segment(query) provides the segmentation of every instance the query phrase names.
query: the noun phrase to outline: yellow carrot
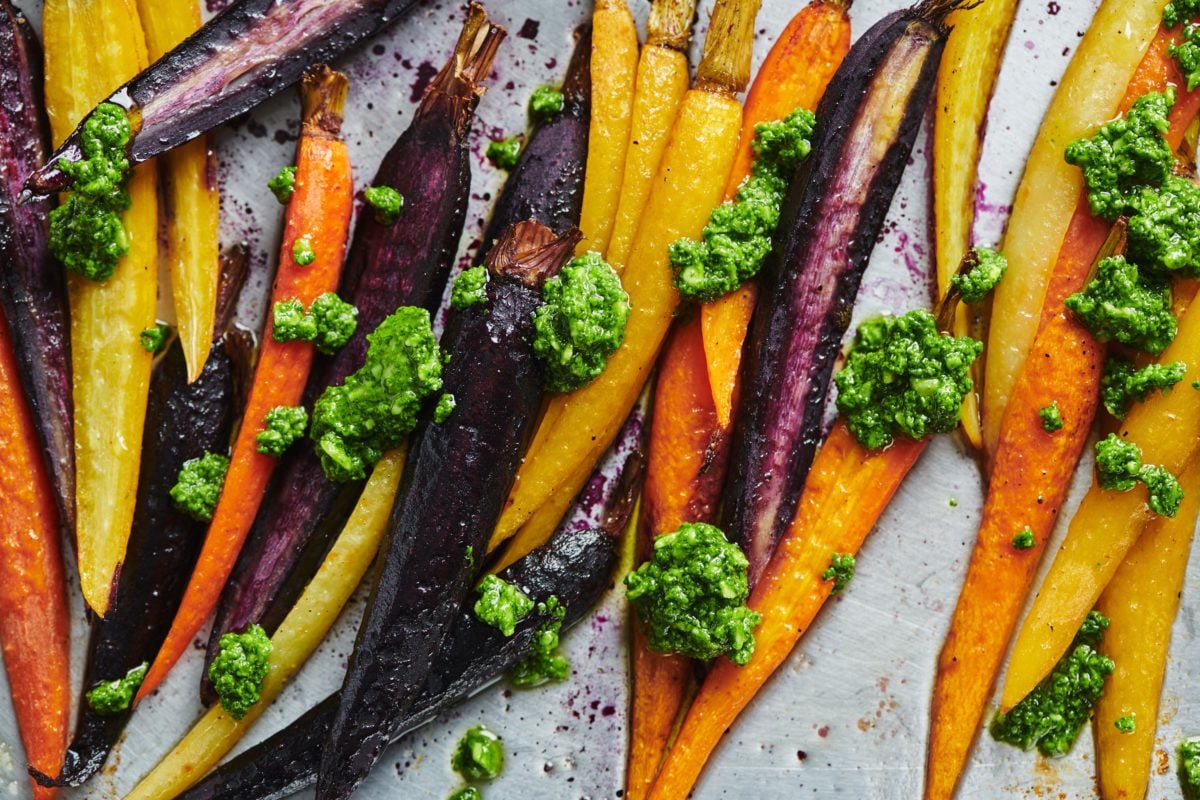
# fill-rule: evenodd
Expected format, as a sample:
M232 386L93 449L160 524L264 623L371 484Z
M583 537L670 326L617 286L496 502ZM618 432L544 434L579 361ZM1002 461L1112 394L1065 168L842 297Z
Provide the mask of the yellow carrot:
M933 152L934 213L938 296L946 296L950 280L971 243L982 128L1017 5L1017 0L989 0L980 7L954 12L946 22L953 30L948 38L939 71L937 88ZM971 445L977 448L982 444L976 381L976 390L966 395L961 418L962 431ZM951 333L959 336L971 334L973 308L960 304ZM977 376L982 374L982 360L975 365Z
M84 601L99 615L106 611L114 576L122 560L131 528L152 356L139 344L139 333L155 323L158 253L158 201L154 163L137 166L127 187L133 204L122 219L131 244L109 281L99 282L76 275L68 275L75 421L77 536L77 556ZM55 143L65 140L86 113L114 89L148 65L139 12L132 0L47 0L43 10L45 57L45 100Z
M1105 684L1104 694L1097 705L1093 722L1098 783L1102 800L1141 800L1146 794L1155 740L1159 703L1172 627L1177 613L1197 517L1200 512L1200 463L1194 462L1179 478L1185 497L1175 518L1152 519L1113 577L1097 604L1097 609L1111 620L1104 638L1103 652L1115 661L1116 668ZM1131 717L1135 729L1126 733L1115 727L1118 720Z
M1068 143L1092 132L1115 114L1130 79L1158 29L1165 0L1103 0L1063 76L1029 155L1018 189L1002 247L1009 260L1009 270L994 293L982 398L983 442L988 455L994 453L1005 408L1014 383L1038 329L1048 279L1083 185L1081 171L1063 161L1063 152Z
M165 154L161 161L166 206L171 212L165 220L164 257L169 266L178 334L188 368L188 381L196 380L206 361L211 346L215 314L219 248L219 194L215 180L215 159L211 151L213 143L211 136L204 136ZM202 25L198 0L137 0L150 59L154 62Z
M743 111L735 97L747 84L755 19L761 0L717 0L696 87L686 94L643 215L655 224L640 227L622 280L633 307L623 344L598 378L578 391L553 398L547 417L553 425L540 424L492 539L492 547L510 537L585 464L594 464L613 439L648 377L679 302L668 260L667 246L683 237L699 237L712 209L720 202L737 146Z
M1052 669L1070 645L1074 634L1153 515L1146 505L1146 490L1140 486L1126 492L1106 490L1094 482L1072 519L1064 541L1014 642L1001 702L1002 709L1011 708L1031 691ZM1189 387L1200 375L1200 312L1184 315L1174 342L1161 354L1160 362L1185 361L1189 371L1173 391L1156 395L1134 406L1120 428L1120 437L1141 447L1144 463L1159 465L1177 476L1200 450L1200 394Z
M620 272L626 263L649 197L652 183L689 82L689 69L686 55L696 0L653 0L647 27L648 35L639 60L632 112L631 128L617 213L605 255L608 262Z
M355 508L329 553L293 608L273 635L268 672L258 701L241 720L236 720L218 705L206 712L183 738L130 793L125 800L170 800L199 780L231 750L275 699L324 638L371 564L387 526L387 522L403 469L405 451L401 448L388 453L376 464Z
M592 250L603 254L607 247L616 216L629 138L638 56L638 36L635 24L625 0L597 0L592 20L591 83L591 113L589 127L589 141L580 224L583 237L576 251L581 254Z

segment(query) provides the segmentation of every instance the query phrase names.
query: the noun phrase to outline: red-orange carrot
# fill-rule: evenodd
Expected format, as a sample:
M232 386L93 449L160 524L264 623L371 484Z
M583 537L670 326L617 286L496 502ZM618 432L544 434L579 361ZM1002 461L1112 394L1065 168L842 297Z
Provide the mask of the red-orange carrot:
M839 420L814 460L796 517L750 597L749 606L763 615L755 634L755 654L743 668L725 659L715 660L689 711L650 794L651 800L673 800L686 797L725 731L790 653L831 593L832 582L821 578L834 553L856 553L895 492L928 443L900 437L884 451L866 451Z
M270 408L299 405L314 355L314 345L300 341L278 342L268 333L264 337L241 428L234 445L225 484L201 553L168 636L139 690L139 700L154 690L185 651L214 608L255 517L277 460L257 452L256 437ZM294 298L308 306L323 293L336 290L346 246L353 201L351 170L347 147L339 135L346 90L346 76L324 67L307 72L302 86L303 124L297 151L295 187L288 206L277 272L271 298L272 303ZM300 239L307 239L316 258L306 267L295 262L294 247Z
M1090 214L1085 197L1080 197L1048 284L1038 335L1017 379L1003 419L977 541L947 637L940 654L932 704L925 793L926 800L950 800L977 733L997 673L1091 427L1097 407L1104 348L1063 306L1064 297L1082 288L1110 227ZM1166 52L1173 35L1160 29L1131 80L1121 104L1122 113L1147 91L1160 90L1169 82L1183 85L1173 59ZM1173 148L1179 147L1185 129L1200 106L1200 93L1179 93L1166 137ZM1056 401L1066 427L1050 435L1042 428L1038 411ZM1011 539L1027 527L1034 533L1035 547L1016 551Z
M813 111L850 47L851 27L848 14L849 0L814 0L792 19L769 52L747 97L743 133L734 167L727 184L726 199L732 198L741 182L749 175L753 160L753 132L755 124L781 119L800 106ZM744 341L756 300L756 285L751 282L734 292L702 307L701 315L704 344L708 360L708 374L720 425L729 429L736 404L736 387Z
M28 763L42 772L55 775L67 744L70 706L69 645L69 622L54 492L40 450L33 419L22 391L8 325L0 318L0 643L20 734ZM56 791L34 785L34 800L49 800Z
M674 330L664 353L657 378L645 483L638 529L637 561L645 561L650 555L653 537L676 530L683 522L711 522L715 514L724 476L728 441L718 425L707 374L699 317L695 314ZM635 624L632 651L632 692L626 796L630 800L642 800L652 785L690 683L693 663L685 657L651 651L640 629Z

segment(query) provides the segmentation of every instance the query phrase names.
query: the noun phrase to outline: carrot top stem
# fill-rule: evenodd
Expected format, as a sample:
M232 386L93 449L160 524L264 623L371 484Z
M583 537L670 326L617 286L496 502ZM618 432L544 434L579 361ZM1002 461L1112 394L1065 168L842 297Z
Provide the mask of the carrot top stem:
M348 79L344 74L333 70L327 65L321 64L307 70L303 76L301 89L302 125L306 135L324 135L339 139L348 87Z
M696 88L716 93L737 94L745 89L749 81L756 16L761 5L761 0L718 0L711 16L709 31L706 37L703 54L697 71Z
M682 52L687 51L696 10L696 0L655 0L651 6L647 26L646 46L662 46Z

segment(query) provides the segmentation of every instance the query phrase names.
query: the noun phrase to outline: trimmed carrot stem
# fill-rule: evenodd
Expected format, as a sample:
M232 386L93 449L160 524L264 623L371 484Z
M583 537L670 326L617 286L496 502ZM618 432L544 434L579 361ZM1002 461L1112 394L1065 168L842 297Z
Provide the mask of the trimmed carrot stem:
M674 800L687 796L721 737L796 645L830 595L833 584L821 577L834 553L856 553L928 442L900 438L885 451L868 451L857 442L840 420L815 458L796 517L750 597L749 606L764 617L756 632L755 654L743 668L723 658L714 662L693 703L649 796L653 800Z
M23 394L8 327L0 318L0 641L18 727L29 765L51 775L57 771L67 744L71 701L69 666L69 619L54 493L40 450L40 445L28 405ZM50 800L57 792L34 784L34 800Z
M234 446L225 486L217 506L203 548L169 634L139 690L139 701L153 691L183 654L213 610L256 515L278 460L258 452L255 440L267 411L275 407L299 405L314 355L314 346L302 341L278 342L269 333L264 339L247 402L244 420ZM304 122L298 147L295 191L288 205L279 262L270 302L296 298L307 306L321 294L336 290L345 251L353 202L351 170L347 147L339 136L347 78L323 66L307 73L303 84ZM307 238L316 259L306 267L296 263L293 256L295 243Z

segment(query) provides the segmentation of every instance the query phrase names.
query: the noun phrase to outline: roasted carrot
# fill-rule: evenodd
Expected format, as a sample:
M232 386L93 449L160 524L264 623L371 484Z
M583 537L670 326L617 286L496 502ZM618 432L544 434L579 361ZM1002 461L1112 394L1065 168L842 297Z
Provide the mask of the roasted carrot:
M992 462L992 475L976 546L939 660L932 705L925 794L927 800L950 798L965 764L1006 649L1089 432L1096 410L1104 348L1063 308L1063 298L1083 287L1108 225L1090 215L1084 195L1078 193L1076 209L1045 288L1046 305L1039 313L1040 329L1012 390ZM1174 62L1166 53L1170 35L1160 31L1128 85L1122 109L1149 90L1178 79ZM1198 105L1193 93L1182 93L1172 111L1167 140L1176 148ZM1037 411L1056 401L1066 426L1052 435L1042 429ZM1026 526L1034 533L1035 547L1015 551L1011 539Z
M158 258L158 198L154 163L137 166L128 185L132 204L122 219L131 245L110 279L101 283L73 273L68 278L76 460L77 559L84 602L100 615L106 612L114 576L123 558L132 523L152 357L137 341L141 331L155 324ZM92 106L121 82L146 67L147 57L139 15L133 0L46 0L43 10L45 57L45 100L55 142L63 141Z
M1062 159L1066 144L1091 132L1132 103L1126 90L1158 29L1164 4L1161 0L1105 0L1096 12L1060 82L1025 165L1002 247L1009 261L1008 273L995 291L986 351L985 380L981 396L983 441L990 459L994 459L1005 408L1040 325L1046 288L1083 185L1081 173Z
M235 441L226 480L202 550L169 633L138 694L139 701L154 689L185 651L214 608L226 580L255 517L277 460L258 452L255 440L267 411L277 406L299 405L314 355L314 346L302 341L277 342L268 332L263 341L246 406L243 424ZM339 135L346 90L346 77L323 66L307 72L302 85L303 124L297 154L295 189L286 212L279 262L270 302L297 298L307 307L317 296L336 289L344 257L353 202L351 172L347 147ZM306 238L316 259L305 267L295 262L294 245Z
M775 670L785 660L831 593L832 583L821 578L834 552L856 552L928 442L899 438L888 450L868 451L858 443L840 420L835 426L814 461L796 517L752 593L748 605L764 617L756 633L755 654L743 668L721 658L715 661L693 702L651 792L651 800L672 800L686 797L720 738Z
M1178 478L1184 489L1184 500L1175 518L1153 519L1124 560L1095 607L1111 620L1104 638L1103 652L1115 661L1116 669L1106 682L1104 693L1096 707L1093 722L1099 790L1102 800L1141 800L1146 794L1154 746L1160 694L1166 668L1167 652L1184 582L1193 535L1200 507L1200 463L1195 462ZM1115 727L1118 720L1131 716L1135 730L1125 732Z
M24 397L7 323L0 318L0 643L20 734L28 763L38 770L54 775L66 749L70 715L69 626L64 573L54 492L41 452L32 416ZM33 792L35 800L48 800L57 792L34 784Z
M952 28L939 71L935 108L933 144L933 202L938 294L943 297L950 288L950 279L971 244L977 184L977 167L982 144L982 129L1017 6L1017 0L990 0L978 8L955 12L947 21ZM982 446L978 397L984 365L981 358L972 366L977 388L967 395L962 408L961 429L968 442L977 449ZM967 306L959 306L951 332L956 335L977 335L983 328L982 313Z
M638 35L634 21L625 0L597 0L592 18L591 85L591 109L583 200L579 225L584 237L576 248L579 254L594 251L603 254L606 250L616 217L630 133L638 56Z
M756 124L784 118L799 106L814 111L832 76L840 65L850 46L851 26L848 14L849 0L814 0L794 16L771 48L744 103L746 118L736 160L726 185L725 199L731 199L750 171L753 161L753 131ZM709 380L720 425L725 430L731 425L736 399L736 389L744 341L756 301L756 285L752 282L716 301L703 305L701 314L704 345L708 363Z
M689 71L687 52L697 0L653 0L647 24L647 39L639 59L631 117L631 126L618 207L611 236L605 253L607 261L620 273L626 264L664 151L681 103L688 89Z
M553 425L540 424L493 536L492 547L509 538L582 467L595 463L628 415L650 373L679 301L668 261L667 247L681 237L699 237L712 209L720 202L734 157L742 121L742 108L735 98L748 82L752 41L759 0L717 0L695 87L685 96L643 216L655 224L640 226L622 279L633 308L622 347L613 355L602 375L581 390L552 398L547 415Z
M189 381L195 380L205 365L213 337L219 269L219 194L216 184L212 136L201 137L164 154L161 164L165 205L170 211L164 218L163 254L169 266L178 335L188 368ZM197 30L201 24L199 0L138 0L150 61L156 61Z

